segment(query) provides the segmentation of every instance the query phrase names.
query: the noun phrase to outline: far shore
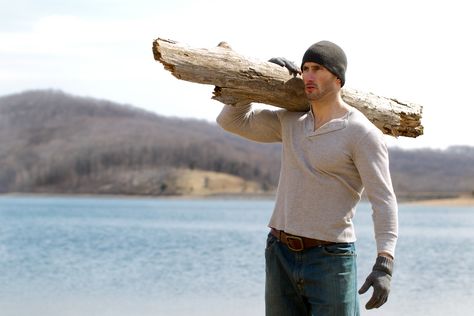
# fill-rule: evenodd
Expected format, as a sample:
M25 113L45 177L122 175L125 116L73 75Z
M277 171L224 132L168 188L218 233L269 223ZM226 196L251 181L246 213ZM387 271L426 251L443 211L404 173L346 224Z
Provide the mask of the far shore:
M431 199L427 199L408 201L403 201L399 203L403 204L417 205L432 206L474 206L474 196L462 196L458 197L449 198Z

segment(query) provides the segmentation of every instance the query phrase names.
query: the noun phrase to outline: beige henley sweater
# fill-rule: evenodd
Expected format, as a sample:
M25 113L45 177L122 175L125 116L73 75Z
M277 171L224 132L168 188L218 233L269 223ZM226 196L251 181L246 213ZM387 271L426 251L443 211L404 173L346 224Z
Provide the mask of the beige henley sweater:
M334 242L354 242L356 238L352 219L356 211L356 205L360 200L364 186L372 207L375 236L378 252L386 252L394 256L398 230L397 204L391 181L389 170L388 152L382 133L357 109L353 108L343 117L333 120L314 131L314 118L312 112L291 112L284 110L251 109L251 105L236 107L225 105L217 120L218 124L226 130L251 140L262 142L282 142L282 162L275 206L268 226L296 235Z

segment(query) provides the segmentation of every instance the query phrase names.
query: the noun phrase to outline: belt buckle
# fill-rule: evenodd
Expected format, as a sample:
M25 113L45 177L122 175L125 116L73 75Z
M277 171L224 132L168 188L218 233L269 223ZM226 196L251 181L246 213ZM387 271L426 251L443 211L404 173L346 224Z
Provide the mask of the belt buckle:
M293 251L298 252L303 251L304 249L304 245L303 240L301 237L297 236L287 235L286 238L288 248ZM300 247L297 248L292 246L291 241L293 241L294 240L299 241Z

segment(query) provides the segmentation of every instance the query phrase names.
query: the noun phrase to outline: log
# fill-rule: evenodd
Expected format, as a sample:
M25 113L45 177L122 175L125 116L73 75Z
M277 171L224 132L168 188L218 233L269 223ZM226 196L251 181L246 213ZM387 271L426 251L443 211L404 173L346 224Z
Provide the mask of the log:
M253 102L267 104L293 111L309 111L309 103L305 95L303 80L298 76L294 77L284 68L270 62L253 59L239 54L232 50L227 43L222 42L216 47L209 49L190 47L172 40L157 38L153 43L153 52L155 60L161 62L166 70L170 71L172 75L179 79L187 81L215 86L212 98L225 104L236 105L245 102ZM397 136L416 137L423 134L423 127L421 123L422 113L422 106L414 103L400 101L394 98L388 98L348 88L342 88L342 97L345 102L358 109L383 132L388 135Z

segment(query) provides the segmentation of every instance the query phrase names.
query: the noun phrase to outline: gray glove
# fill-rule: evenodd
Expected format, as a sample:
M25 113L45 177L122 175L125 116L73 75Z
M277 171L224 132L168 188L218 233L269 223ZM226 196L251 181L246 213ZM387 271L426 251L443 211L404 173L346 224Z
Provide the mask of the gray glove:
M270 59L269 62L271 62L283 67L286 67L291 75L296 76L297 74L301 74L301 72L298 66L296 66L296 64L290 61L283 57L276 57Z
M374 288L372 296L365 306L366 309L378 308L384 304L387 301L390 290L390 286L391 278L393 270L393 260L387 257L383 256L378 256L372 272L370 273L365 282L359 290L359 294L365 293L371 286Z

